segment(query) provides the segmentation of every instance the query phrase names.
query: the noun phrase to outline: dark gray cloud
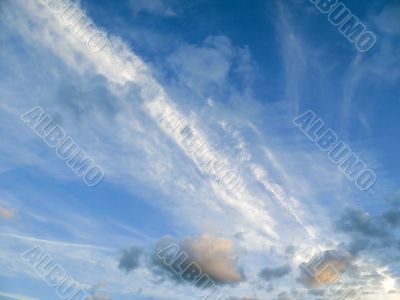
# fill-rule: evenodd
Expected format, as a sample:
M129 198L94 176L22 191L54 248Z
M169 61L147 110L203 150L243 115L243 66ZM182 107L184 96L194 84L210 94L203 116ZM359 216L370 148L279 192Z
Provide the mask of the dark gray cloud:
M181 279L177 274L172 271L168 264L164 263L159 257L157 253L171 244L177 242L170 237L166 237L157 242L153 252L149 255L147 263L148 267L155 276L154 281L160 283L166 280L171 280L177 283L184 283Z
M339 231L345 233L350 237L350 241L346 246L348 251L353 255L357 255L363 251L386 248L398 248L400 243L397 230L400 226L400 211L396 206L392 206L388 211L375 215L371 215L359 209L352 208L345 210L343 214L337 222L336 226Z
M339 220L337 224L338 229L344 232L353 233L358 233L365 236L372 237L383 237L388 236L388 232L387 227L385 222L384 222L379 218L372 217L367 213L359 209L351 208L345 211L343 215Z
M400 210L396 209L389 211L384 214L383 216L387 223L394 227L399 227L400 225Z
M131 247L131 248L123 250L120 258L118 268L125 272L126 273L128 273L135 269L139 266L139 259L142 253L141 249L137 247Z
M380 289L386 276L391 277L395 276L390 270L397 267L400 260L400 235L399 237L400 220L399 193L394 196L386 199L389 205L386 211L375 213L368 213L360 209L352 208L346 209L336 223L336 227L341 233L345 233L349 238L347 242L342 244L342 249L346 249L351 255L351 261L346 270L346 274L354 286L363 287L363 293L374 294L376 289ZM384 270L388 270L385 275L372 269L368 263L364 264L366 258L373 257L374 264L376 269ZM353 264L352 261L357 262Z
M276 268L269 268L267 267L261 270L260 274L259 272L259 277L266 281L268 281L286 276L287 275L290 273L291 269L289 265L283 265L283 266Z

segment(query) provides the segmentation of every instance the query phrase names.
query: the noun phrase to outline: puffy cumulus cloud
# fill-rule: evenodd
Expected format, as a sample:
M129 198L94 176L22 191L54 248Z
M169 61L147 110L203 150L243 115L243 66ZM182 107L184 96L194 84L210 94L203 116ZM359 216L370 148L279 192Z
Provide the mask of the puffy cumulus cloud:
M378 237L387 236L388 234L385 224L382 220L376 218L372 218L369 214L358 209L349 208L351 209L346 210L343 215L338 222L338 228L344 232L359 233L366 236L374 237Z
M396 203L392 203L391 208L381 214L371 215L359 209L350 208L345 210L342 215L336 223L336 226L339 231L345 233L350 237L350 241L348 245L348 251L354 255L358 255L363 251L383 248L390 249L390 248L395 249L400 245L400 241L396 229L400 227L400 210Z
M182 75L184 78L188 76L194 79L198 79L211 82L217 82L225 80L226 77L230 69L231 64L231 60L233 57L233 51L230 40L224 36L211 36L206 39L201 46L191 45L185 45L180 48L167 59L177 73Z
M398 209L393 209L383 214L383 217L391 226L396 227L400 227L400 210Z
M269 268L267 267L261 270L260 274L259 272L259 277L263 279L264 280L268 281L286 276L287 275L290 273L291 269L289 265L285 265L277 268Z
M300 275L296 280L301 283L305 286L311 288L316 288L321 287L332 284L339 280L343 273L347 270L350 265L351 261L351 256L348 252L333 250L329 250L321 253L313 258L310 262L301 264L300 267Z
M390 206L387 210L380 213L370 214L358 209L346 209L337 222L336 225L340 232L344 233L349 237L349 241L343 246L352 254L354 262L348 272L349 277L355 279L358 285L363 288L376 299L380 299L381 291L386 291L385 297L389 296L388 292L393 288L390 284L397 285L397 280L395 280L398 276L394 270L398 268L400 242L399 231L400 222L399 193L387 199ZM374 267L371 266L369 257L373 256Z
M226 239L220 238L205 234L200 236L185 239L181 241L176 241L169 237L164 238L157 244L155 252L150 260L152 264L151 268L154 274L160 277L160 281L166 278L172 279L178 282L183 282L179 275L191 263L196 263L200 269L202 274L206 274L212 280L217 284L229 284L236 283L244 279L236 265L238 257L236 253L233 241ZM167 263L156 254L166 249L171 245L176 245L176 247L168 256ZM181 270L181 272L176 272L172 269ZM184 257L179 263L176 262Z
M170 266L172 263L171 261L169 264L160 259L160 253L163 249L167 249L170 245L174 245L178 242L170 236L166 236L157 242L153 252L149 256L147 262L147 266L152 273L155 277L154 282L162 282L167 279L172 280L178 283L183 283L180 277L172 270ZM179 251L174 252L169 254L172 258L171 260L177 256Z
M238 282L243 279L241 274L237 269L236 262L238 258L234 246L234 242L231 240L214 237L210 235L204 235L197 237L184 240L182 243L183 248L187 251L189 255L201 268L207 274L218 282Z
M178 80L197 92L211 95L220 91L234 90L234 85L231 84L233 79L242 87L246 87L254 81L255 66L252 60L250 52L246 46L242 48L233 46L229 38L222 35L216 36L209 36L200 44L193 45L189 44L182 45L167 57L168 66L176 76Z
M125 272L126 273L128 273L135 269L139 266L139 259L142 253L141 249L137 247L131 247L131 248L123 250L120 258L118 268Z
M8 220L14 217L15 213L14 211L3 207L0 207L0 218L2 218Z
M379 257L375 252L368 251L365 256L361 255L354 257L353 262L346 272L346 277L343 281L339 281L338 288L341 284L339 283L349 284L354 290L363 295L362 299L384 299L386 300L391 298L388 296L392 290L400 291L400 288L398 280L398 274L394 273L392 269L382 264L382 261L379 261ZM372 265L368 259L371 252L374 257L374 264ZM383 256L390 256L391 254L386 251L381 251ZM371 295L371 297L367 297L367 295Z

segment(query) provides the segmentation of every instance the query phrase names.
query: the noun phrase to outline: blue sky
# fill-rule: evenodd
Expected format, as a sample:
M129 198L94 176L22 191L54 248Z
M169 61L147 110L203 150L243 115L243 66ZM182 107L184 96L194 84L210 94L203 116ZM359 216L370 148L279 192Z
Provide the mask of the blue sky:
M40 246L94 299L198 299L188 284L172 276L169 269L155 263L155 250L167 240L180 244L231 299L312 300L337 298L330 288L305 274L301 266L306 260L297 254L311 247L339 271L342 279L358 289L362 299L391 300L400 299L400 236L399 151L400 9L399 1L342 1L376 36L377 42L368 52L359 52L310 1L174 0L64 1L92 23L105 38L105 47L95 53L66 25L65 20L43 1L4 0L0 4L0 235L0 299L56 299L56 292L19 256L34 247ZM88 187L20 117L36 106L41 107L104 171L104 179L94 187ZM376 183L367 191L362 191L291 121L310 109L376 174ZM231 190L199 163L197 158L182 142L182 131L171 132L171 115L181 121L203 146L217 154L219 163L236 174L240 184Z

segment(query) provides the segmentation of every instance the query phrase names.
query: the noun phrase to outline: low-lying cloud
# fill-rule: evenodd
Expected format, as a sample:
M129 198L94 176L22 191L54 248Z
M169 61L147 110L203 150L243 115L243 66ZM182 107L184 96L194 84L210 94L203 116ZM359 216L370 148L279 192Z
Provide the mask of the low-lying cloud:
M329 250L321 253L316 257L313 260L310 264L302 264L300 267L300 275L296 280L301 283L305 286L311 288L316 288L326 286L334 283L340 279L342 275L347 269L350 265L351 261L351 257L349 253L342 251L333 250Z
M242 280L242 275L238 270L236 264L238 257L235 251L234 242L231 240L219 238L208 235L203 235L198 237L187 239L182 242L182 246L189 255L190 258L198 264L205 273L218 282L238 282Z
M128 273L135 269L139 266L139 259L142 252L141 248L135 247L131 247L131 248L123 250L120 258L118 268L125 272L126 273Z
M216 237L206 234L198 236L187 238L180 241L177 241L170 237L165 237L159 241L151 253L143 253L140 248L134 247L123 250L119 262L119 268L127 274L139 267L141 257L144 262L144 266L150 270L154 276L154 281L161 282L168 279L179 283L183 283L179 275L171 269L171 266L183 252L186 259L179 263L182 269L194 262L200 268L202 273L206 275L217 284L235 284L245 279L237 266L238 257L234 243L232 240ZM180 249L177 253L173 253L170 264L166 264L158 255L159 251L173 244L178 245Z

